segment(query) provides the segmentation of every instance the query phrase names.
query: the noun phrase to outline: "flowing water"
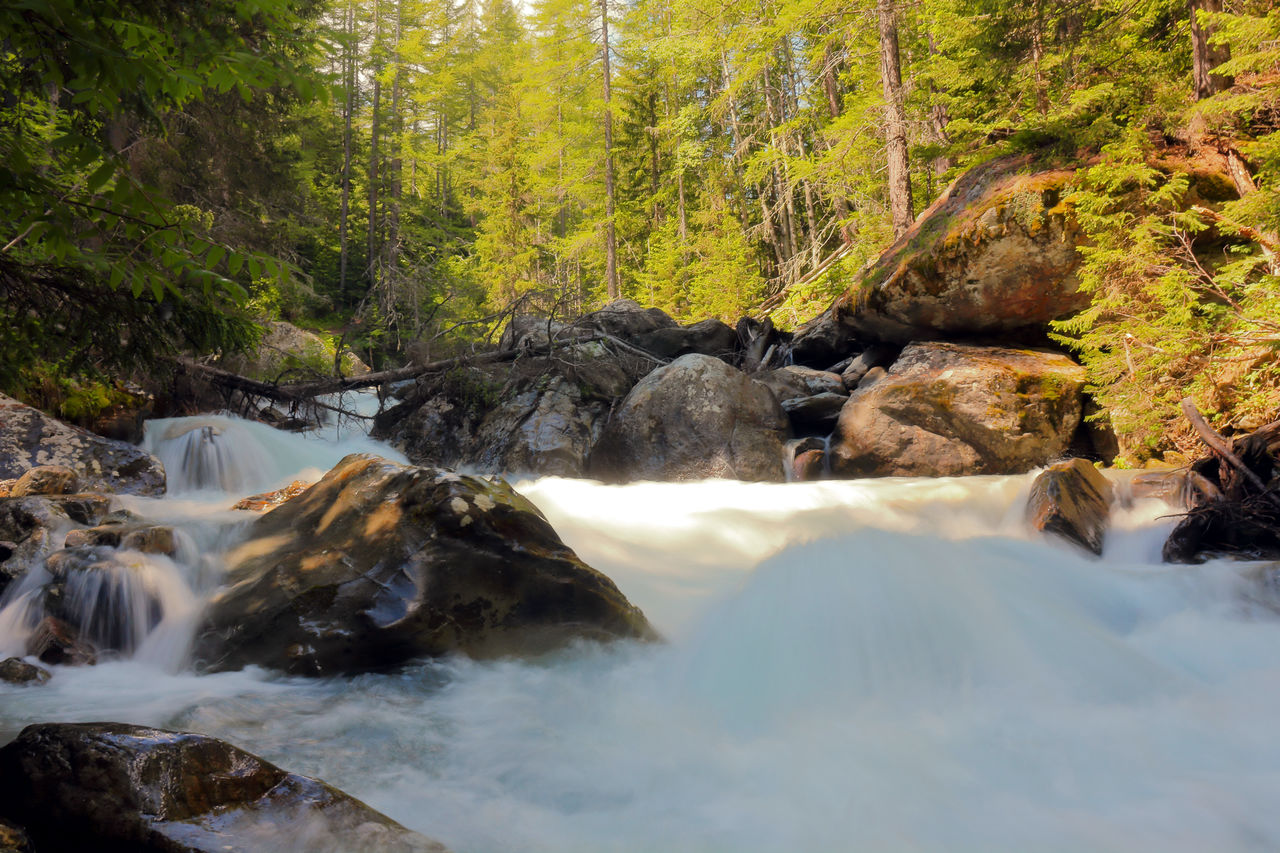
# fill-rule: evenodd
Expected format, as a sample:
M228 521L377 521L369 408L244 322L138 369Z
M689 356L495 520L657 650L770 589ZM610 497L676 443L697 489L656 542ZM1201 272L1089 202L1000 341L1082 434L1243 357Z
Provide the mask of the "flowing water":
M153 423L147 445L166 459L177 494L164 500L128 499L135 512L182 525L192 544L158 572L184 590L131 659L58 672L46 688L0 688L0 739L32 721L108 719L195 730L222 737L296 771L320 777L462 853L497 851L692 853L904 851L1235 851L1280 849L1280 740L1272 732L1280 710L1280 620L1249 596L1257 566L1223 563L1178 568L1159 564L1160 543L1172 524L1162 503L1140 503L1121 513L1102 561L1026 532L1021 517L1029 476L767 485L722 482L613 486L552 478L517 483L586 561L610 575L667 637L661 645L582 646L541 662L424 662L387 674L305 681L257 670L195 677L180 662L199 601L219 582L219 554L242 533L244 514L226 510L242 494L320 473L367 439L348 436L343 447L224 418ZM12 602L0 615L0 646L16 632Z

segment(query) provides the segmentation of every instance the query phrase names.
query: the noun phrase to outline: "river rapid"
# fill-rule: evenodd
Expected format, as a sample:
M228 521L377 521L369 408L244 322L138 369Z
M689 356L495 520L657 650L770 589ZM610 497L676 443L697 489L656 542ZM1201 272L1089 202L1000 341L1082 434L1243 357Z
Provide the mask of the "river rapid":
M461 853L851 853L855 851L1272 851L1280 848L1280 740L1273 732L1280 710L1280 620L1254 592L1257 564L1161 565L1159 547L1173 523L1163 503L1145 500L1120 511L1101 561L1027 531L1021 514L1032 476L767 485L723 482L613 486L551 478L515 482L586 562L610 576L667 639L663 644L584 645L538 661L427 661L384 673L312 681L256 670L197 677L183 659L202 601L222 580L221 554L242 535L248 514L227 509L237 498L302 477L315 479L349 451L398 456L358 434L301 437L230 418L152 422L146 440L170 470L170 497L119 499L124 507L182 530L176 559L135 555L165 588L165 617L129 660L60 669L44 688L0 687L0 742L38 721L118 721L197 731L227 740L292 770L321 778ZM21 651L23 592L15 589L0 614L0 652Z

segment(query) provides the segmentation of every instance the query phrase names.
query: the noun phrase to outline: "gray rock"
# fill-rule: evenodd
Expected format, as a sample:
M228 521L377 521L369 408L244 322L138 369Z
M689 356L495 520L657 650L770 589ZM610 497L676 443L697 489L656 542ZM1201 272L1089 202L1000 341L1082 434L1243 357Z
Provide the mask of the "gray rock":
M52 675L47 669L27 662L15 657L11 657L0 662L0 682L18 685L40 685L48 682Z
M843 409L831 441L833 469L842 476L947 476L987 473L1019 473L1033 469L1064 453L1080 421L1084 369L1062 354L1041 351L928 343L908 346L883 379L853 393Z
M868 372L875 368L888 368L898 356L901 348L895 346L880 344L873 344L858 355L850 359L841 371L841 377L847 388L857 388L860 382Z
M782 403L782 408L796 428L803 430L816 429L825 434L834 426L849 395L828 392L812 396L788 400Z
M640 336L637 342L642 348L663 358L671 359L691 353L700 353L729 360L738 350L738 335L736 331L718 319L709 319L697 323L671 328L661 328Z
M763 384L771 390L780 403L824 393L847 394L845 384L838 374L797 365L784 367L760 372L752 375L752 379Z
M720 478L780 482L785 479L781 448L788 422L770 389L716 358L692 353L653 371L636 385L613 414L591 456L591 474L609 481L650 480L689 480Z
M149 495L162 494L166 488L164 470L159 460L134 446L102 437L61 422L11 398L0 394L0 479L20 478L30 470L42 466L60 466L76 473L81 488L87 491Z

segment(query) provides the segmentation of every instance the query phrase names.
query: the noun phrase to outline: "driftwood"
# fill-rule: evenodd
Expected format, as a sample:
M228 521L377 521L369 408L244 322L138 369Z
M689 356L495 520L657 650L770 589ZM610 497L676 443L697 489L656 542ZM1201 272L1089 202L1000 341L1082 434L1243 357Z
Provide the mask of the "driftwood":
M1268 490L1267 484L1235 453L1225 439L1210 427L1196 407L1192 399L1188 397L1181 400L1181 409L1202 441L1221 458L1239 471L1254 488L1280 507L1280 496ZM1280 422L1275 422L1262 429L1268 431L1264 437L1280 432Z

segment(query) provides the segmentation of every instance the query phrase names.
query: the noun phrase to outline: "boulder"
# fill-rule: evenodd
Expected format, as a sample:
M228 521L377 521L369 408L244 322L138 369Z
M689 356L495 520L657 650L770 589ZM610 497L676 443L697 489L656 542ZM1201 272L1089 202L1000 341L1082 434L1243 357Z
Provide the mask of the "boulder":
M846 386L838 374L796 365L758 372L752 375L752 379L763 384L771 390L780 403L824 393L847 394Z
M297 480L285 487L274 491L255 495L244 498L233 505L232 509L237 510L264 511L280 505L305 491L311 484L305 481Z
M690 325L660 328L639 337L638 346L660 357L670 359L692 353L706 354L729 360L736 354L739 344L738 333L719 319L708 319Z
M70 470L79 481L79 487L87 491L150 495L162 494L165 489L165 472L159 460L132 445L102 437L59 421L4 395L0 395L0 479L18 478L20 484L24 475L33 468L55 466Z
M826 368L842 360L860 348L856 333L844 320L843 315L833 307L797 329L787 351L793 364L818 368Z
M25 830L19 825L0 817L0 853L34 853L34 849L31 845L30 839Z
M21 577L34 568L41 566L47 558L62 546L69 532L83 526L98 524L108 514L110 498L102 495L72 495L47 497L0 498L0 594L14 580Z
M1083 236L1062 196L1073 172L1063 169L1038 170L1029 156L1007 156L984 163L961 175L891 248L883 254L831 308L831 322L864 339L904 344L912 341L1001 334L1029 327L1041 328L1051 320L1069 315L1088 305L1089 296L1078 291L1077 270L1082 260L1076 250Z
M1056 463L1046 468L1033 482L1027 505L1027 519L1034 529L1064 539L1100 556L1109 522L1114 490L1111 484L1095 466L1086 460L1077 458Z
M600 342L577 343L557 351L553 357L527 355L512 365L473 367L426 379L400 404L375 420L373 436L388 440L412 462L493 473L525 473L577 477L585 475L590 450L599 437L610 409L654 363L649 359L611 354Z
M560 343L573 336L583 334L563 322L534 315L521 314L512 316L499 339L498 350L509 351L520 349L545 349L553 343Z
M97 652L90 644L81 640L76 629L64 621L48 615L36 627L27 638L25 653L51 665L68 665L75 666L97 664Z
M877 368L887 369L900 354L901 348L892 345L880 344L874 344L869 346L862 352L849 360L848 364L844 366L841 372L841 377L846 387L852 389L858 387L862 379L871 371Z
M831 441L833 470L841 476L943 476L1026 472L1064 453L1081 418L1084 369L1066 356L1052 352L925 342L907 347L882 379L853 393L843 409Z
M586 315L574 325L582 328L593 329L635 345L639 346L643 337L661 329L672 329L678 326L675 320L658 308L644 308L632 299L616 299L599 310Z
M715 357L691 353L651 372L633 388L611 417L591 455L590 468L592 475L610 481L647 480L691 480L721 478L761 481L784 481L782 446L787 427L785 416L771 390Z
M0 662L0 682L18 685L37 685L46 683L51 679L51 674L47 669L27 662L17 657L10 657Z
M407 853L411 851L445 853L443 845L404 827L324 782L288 772L228 743L207 736L115 723L48 723L29 726L0 751L0 810L9 819L20 821L40 850L97 850L172 853L286 850L340 853Z
M196 641L195 658L207 669L229 669L255 664L304 675L366 671L393 666L413 658L461 652L477 657L541 654L577 639L652 638L652 628L609 579L583 563L560 539L536 508L501 480L488 481L441 470L404 466L365 454L346 457L313 488L255 520L246 542L227 556L229 585L213 597Z
M317 334L283 321L268 321L257 349L249 355L236 355L225 360L224 366L235 373L266 381L275 381L292 376L330 375L334 372L336 350L334 344ZM339 361L343 375L359 376L370 372L370 368L353 352L345 349Z
M50 556L44 565L51 578L41 593L41 604L55 625L63 626L73 632L74 641L60 640L59 648L74 648L74 643L86 644L99 652L132 653L164 616L164 609L154 573L110 546L87 546L63 549ZM29 645L28 652L44 658L49 652L31 651Z

